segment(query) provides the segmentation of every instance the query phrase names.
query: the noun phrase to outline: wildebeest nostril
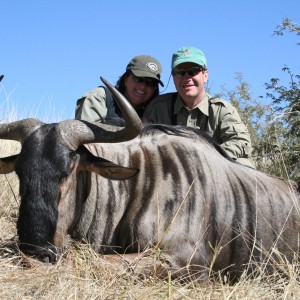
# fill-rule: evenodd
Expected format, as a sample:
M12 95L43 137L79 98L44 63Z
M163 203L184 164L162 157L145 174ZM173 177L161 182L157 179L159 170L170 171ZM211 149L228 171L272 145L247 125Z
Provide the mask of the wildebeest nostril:
M57 262L60 257L61 253L61 250L53 245L41 247L32 245L24 244L20 244L20 250L25 254L45 263L53 263Z
M58 258L59 260L59 255L51 252L49 250L47 253L43 253L42 255L37 256L38 260L39 260L45 263L53 263L57 262Z
M49 263L50 262L49 257L50 256L45 256L47 257L44 257L41 261L45 263Z
M44 248L39 250L41 251L37 251L34 256L39 260L45 263L56 263L59 259L61 254L61 250L58 248L52 245L48 248Z

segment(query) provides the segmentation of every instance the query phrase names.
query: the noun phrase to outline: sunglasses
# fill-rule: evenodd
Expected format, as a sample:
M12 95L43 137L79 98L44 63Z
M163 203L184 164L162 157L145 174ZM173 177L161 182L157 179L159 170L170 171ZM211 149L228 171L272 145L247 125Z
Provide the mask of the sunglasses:
M131 74L132 78L135 83L143 83L147 86L152 87L156 87L158 85L158 81L152 78L146 77L138 77L133 74Z
M196 67L192 67L188 69L182 70L178 69L174 69L171 73L177 77L184 77L184 76L186 73L191 76L194 76L205 70L202 66L194 66Z

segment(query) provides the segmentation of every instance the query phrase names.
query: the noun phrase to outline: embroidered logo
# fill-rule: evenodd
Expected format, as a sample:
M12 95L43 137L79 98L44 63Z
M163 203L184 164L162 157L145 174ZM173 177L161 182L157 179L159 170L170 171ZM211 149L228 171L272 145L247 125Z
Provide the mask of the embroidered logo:
M153 62L148 62L146 65L146 67L152 71L158 71L158 66Z

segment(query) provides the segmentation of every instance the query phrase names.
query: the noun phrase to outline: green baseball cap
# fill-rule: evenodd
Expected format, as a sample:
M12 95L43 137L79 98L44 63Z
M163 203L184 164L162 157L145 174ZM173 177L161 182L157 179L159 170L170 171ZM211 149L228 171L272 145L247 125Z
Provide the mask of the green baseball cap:
M194 47L181 47L173 54L172 59L171 65L171 69L175 68L178 65L183 63L190 62L200 65L206 68L207 70L207 64L205 56L202 50L199 49Z
M161 64L154 58L148 55L140 55L135 57L129 62L129 63L126 68L126 71L131 71L135 76L140 77L148 77L156 79L160 84L161 86L165 86L164 85L160 79L162 70Z

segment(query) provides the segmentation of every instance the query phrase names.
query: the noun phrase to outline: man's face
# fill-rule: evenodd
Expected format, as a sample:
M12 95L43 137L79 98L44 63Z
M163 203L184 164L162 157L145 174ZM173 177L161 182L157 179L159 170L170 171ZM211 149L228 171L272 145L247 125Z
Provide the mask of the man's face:
M183 100L188 102L196 98L200 100L204 97L205 93L204 86L208 79L208 71L203 69L198 65L194 63L182 63L175 67L172 72L173 76L174 83L178 93Z

